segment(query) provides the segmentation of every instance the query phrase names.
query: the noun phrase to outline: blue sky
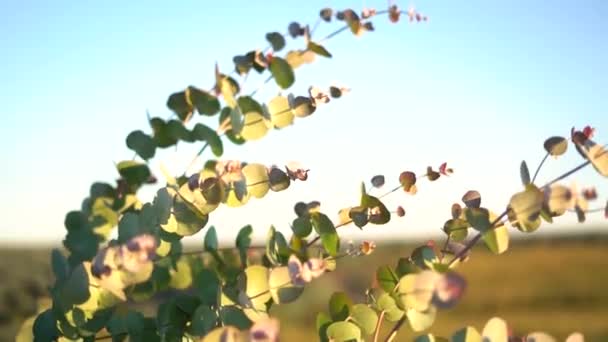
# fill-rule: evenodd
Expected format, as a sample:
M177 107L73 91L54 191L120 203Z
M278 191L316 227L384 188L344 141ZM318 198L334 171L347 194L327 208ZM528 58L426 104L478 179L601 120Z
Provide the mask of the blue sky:
M376 31L357 38L346 32L324 44L335 56L298 69L293 93L300 94L310 85L325 87L337 82L352 88L352 92L284 130L271 132L265 139L237 147L227 147L224 157L271 164L297 160L311 169L310 180L237 209L220 208L210 219L225 240L233 240L236 230L250 221L262 237L271 223L288 232L295 201L319 200L327 214L357 202L359 182L383 172L392 186L402 170L420 171L446 161L457 170L451 178L421 185L416 197L398 193L388 199L389 206L403 205L409 214L387 226L344 229L351 238L393 237L400 239L435 235L449 215L449 208L467 189L479 189L485 206L500 212L513 192L520 191L519 162L525 158L533 170L543 156L542 141L552 135L567 135L571 126L594 125L599 142L608 142L608 22L608 3L604 1L447 1L419 0L412 4L431 19L427 24L391 23L384 17L375 18ZM313 24L321 7L361 9L365 5L383 10L386 1L211 1L168 1L5 1L0 4L0 97L3 115L0 138L3 219L0 223L0 241L57 242L64 236L63 219L66 212L78 208L93 181L112 181L117 176L113 163L132 157L123 140L132 129L147 128L146 113L167 118L166 96L191 84L206 88L213 84L213 65L217 60L222 70L230 71L232 56L265 46L265 32L285 31L290 20ZM180 146L179 150L167 149L151 162L156 171L161 161L177 174L186 167L199 146ZM580 161L572 148L564 159L550 161L539 177L545 181ZM590 168L575 176L580 186L596 184L603 199L608 191L607 183ZM259 93L259 101L268 100L279 92L272 82ZM340 26L336 23L321 25L312 39L322 37ZM542 226L545 232L564 231L572 218L564 218L556 226ZM252 78L245 89L255 89L259 81ZM143 199L150 199L155 189L142 191ZM215 125L216 119L196 118ZM297 40L287 47L300 47Z

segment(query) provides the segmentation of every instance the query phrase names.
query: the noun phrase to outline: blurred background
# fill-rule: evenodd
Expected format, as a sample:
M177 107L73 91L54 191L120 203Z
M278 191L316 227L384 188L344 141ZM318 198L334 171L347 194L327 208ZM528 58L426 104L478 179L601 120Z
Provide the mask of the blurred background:
M357 202L360 181L385 173L388 187L395 185L401 170L421 171L447 161L456 173L431 184L421 184L415 197L399 193L388 198L389 207L405 206L406 216L381 227L361 231L354 227L342 229L343 239L378 241L379 249L370 257L342 261L336 272L315 282L299 302L280 308L286 341L310 341L314 318L334 289L344 288L356 299L370 283L376 267L410 253L416 242L438 237L452 203L459 201L464 192L472 188L481 192L484 206L500 212L512 194L520 190L519 163L525 159L532 171L544 156L543 141L553 135L568 136L571 127L594 126L598 143L608 142L608 44L608 2L599 0L571 1L477 0L450 2L421 0L396 2L404 10L412 6L431 19L425 23L409 23L405 17L395 25L382 16L373 20L376 30L357 38L346 32L323 44L334 56L297 69L293 94L305 94L309 86L346 85L351 93L320 108L313 116L296 121L295 125L239 147L225 145L225 158L281 165L295 159L311 169L309 180L238 209L220 208L210 218L225 246L230 246L239 228L251 222L259 243L271 225L288 234L295 202L319 200L325 213L334 213ZM353 0L267 1L258 4L243 0L218 2L69 1L0 1L0 100L3 105L0 144L2 186L0 232L0 340L11 340L22 319L36 311L36 302L46 297L52 276L48 266L50 248L62 246L64 214L79 207L93 181L113 182L118 175L114 163L133 157L123 141L131 130L148 128L146 115L167 117L166 96L191 84L205 89L213 83L213 66L217 61L221 71L231 71L233 56L266 47L264 35L272 31L286 32L291 20L314 26L321 8L385 9L386 1ZM568 215L530 235L515 233L511 249L504 256L491 256L481 247L462 269L470 283L464 302L451 312L441 312L432 332L443 333L454 330L461 321L480 327L490 316L501 315L519 331L546 330L563 339L569 331L582 330L591 341L608 341L606 290L606 222L601 215L590 215L585 224L577 224L575 215ZM172 173L193 172L203 165L204 157L188 167L200 145L180 145L178 150L167 149L150 161L158 177L161 163ZM538 177L542 184L581 162L572 148L563 158L548 161ZM595 188L602 199L608 192L607 182L589 167L563 183ZM320 24L312 38L319 40L341 26L337 23ZM258 90L259 101L266 101L279 92L272 82ZM264 78L249 78L243 88L246 93L259 88ZM141 200L149 201L157 189L152 186L141 190ZM202 234L184 240L192 246L201 246ZM289 41L285 51L301 47L302 41ZM196 118L213 127L217 123Z

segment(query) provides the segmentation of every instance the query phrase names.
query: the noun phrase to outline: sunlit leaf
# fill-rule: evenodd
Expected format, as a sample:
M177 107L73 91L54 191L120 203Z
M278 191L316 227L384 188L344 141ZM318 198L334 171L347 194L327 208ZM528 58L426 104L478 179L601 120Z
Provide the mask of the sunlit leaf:
M288 267L278 267L271 270L269 277L269 283L270 293L274 302L277 304L289 303L295 301L301 294L304 290L304 287L294 285L291 280Z
M562 155L566 152L568 145L568 140L563 137L555 136L547 139L544 143L544 147L547 152L551 155L555 157Z
M246 267L244 273L245 287L244 289L251 304L257 310L261 310L265 311L265 304L271 297L269 282L269 270L265 267L258 265Z
M340 342L361 341L361 332L360 328L356 325L350 322L341 321L339 322L335 322L328 326L326 331L327 337L330 341L335 342Z
M268 104L268 111L270 115L271 121L275 128L283 128L288 126L292 124L294 119L294 114L290 106L288 98L283 96L277 96L271 100Z
M433 307L429 307L429 309L425 311L419 311L412 309L406 310L406 315L408 319L409 324L413 331L418 332L428 329L434 323L436 315L436 309Z
M294 115L298 117L305 117L310 115L315 112L316 108L314 105L312 100L309 97L299 96L294 98L292 107Z
M520 192L512 196L510 202L509 206L516 221L514 224L520 231L529 232L536 230L538 228L540 221L540 211L541 211L544 199L544 195L536 186L529 184L523 192Z
M509 246L509 235L507 227L503 225L499 227L494 228L488 230L483 233L482 237L486 245L491 252L495 254L501 254L507 250Z
M506 323L502 318L494 317L489 320L485 325L482 331L482 340L490 342L497 342L508 341L508 335L509 337L508 328Z
M598 144L591 146L586 153L587 157L597 171L604 177L608 177L608 151L602 146Z
M185 289L189 288L192 284L193 280L192 273L192 269L187 259L181 258L177 263L176 270L171 270L171 279L169 285L171 288L178 289Z

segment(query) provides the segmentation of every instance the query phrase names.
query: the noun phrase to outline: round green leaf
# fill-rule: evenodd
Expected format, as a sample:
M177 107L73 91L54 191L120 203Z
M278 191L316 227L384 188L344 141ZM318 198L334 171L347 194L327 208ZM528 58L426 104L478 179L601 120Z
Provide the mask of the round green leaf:
M198 290L199 297L201 300L202 304L208 305L212 306L217 304L218 294L220 287L220 281L217 275L214 271L207 269L203 269L197 273L194 279L194 285Z
M147 165L136 161L129 160L119 162L116 166L119 173L124 180L130 185L139 186L147 181L150 177L151 173Z
M301 238L306 238L312 231L313 227L309 216L302 216L295 219L294 220L292 225L292 229L295 235Z
M350 315L352 319L361 329L363 333L367 335L371 335L375 330L376 325L378 321L378 317L375 311L366 305L362 304L357 304L352 307Z
M215 130L213 130L207 126L200 123L197 123L194 127L191 134L194 139L201 141L205 141L210 146L213 153L216 157L222 156L223 152L223 144L219 136Z
M467 221L471 227L480 232L484 232L490 229L491 224L490 217L490 212L485 208L468 207L464 209L464 213Z
M89 286L89 280L87 272L83 264L81 263L76 266L72 271L69 277L65 283L62 287L62 298L66 303L75 304L81 304L85 302L89 299L90 295Z
M220 318L223 324L226 325L238 327L240 329L248 329L252 326L252 322L245 313L244 311L233 305L223 306L220 309Z
M278 129L286 127L292 124L294 120L294 114L290 106L288 98L283 96L277 96L271 100L268 104L268 111L270 115L271 121L275 128L279 128Z
M188 96L189 90L187 89L186 91L182 91L174 93L170 95L167 101L167 107L171 110L183 121L187 121L191 115L193 110L192 105Z
M190 98L192 103L196 109L199 114L204 115L211 116L216 114L220 109L220 105L219 101L217 97L203 90L191 86L189 87L190 93Z
M265 165L253 163L251 164L247 164L242 170L243 175L246 180L247 191L256 198L260 198L264 197L270 188L268 171Z
M387 265L385 265L378 268L376 272L376 278L381 288L385 291L390 293L394 290L399 280L399 279L391 267Z
M391 322L395 322L402 318L405 312L398 307L396 303L394 298L387 293L383 292L378 296L376 298L376 305L378 310L385 312L384 318Z
M277 304L289 303L295 301L301 294L304 290L304 287L296 286L291 282L288 267L285 266L272 269L269 278L269 285L270 291L273 301Z
M262 114L261 112L244 112L244 125L240 133L241 137L246 140L258 140L265 136L270 128L266 118Z
M278 32L271 32L266 34L266 40L271 44L273 51L277 52L284 48L286 42L285 41L285 37L284 39L283 35Z
M342 322L335 322L328 326L326 332L328 340L329 339L333 342L340 342L361 341L362 336L360 328L356 325L350 322L340 321Z
M217 251L218 247L218 241L217 234L215 228L216 227L211 226L208 230L205 236L204 241L204 249L207 251Z
M57 323L53 313L52 309L47 309L38 315L35 320L33 324L33 328L34 341L53 341L59 337L59 332L57 328Z
M140 130L137 130L132 132L127 136L126 140L126 144L128 148L136 152L142 159L147 160L152 158L155 154L156 144L153 139L153 138L146 134Z
M190 329L190 333L197 336L201 336L205 335L214 328L217 324L217 320L218 318L216 312L207 305L202 304L194 312L192 316Z
M349 316L351 312L351 308L353 305L352 300L348 297L346 293L342 292L336 292L332 294L329 303L329 311L330 315L334 321L341 321L345 320Z
M293 84L295 80L295 76L292 68L289 63L285 60L279 57L272 57L270 64L269 69L277 84L283 89L287 89Z

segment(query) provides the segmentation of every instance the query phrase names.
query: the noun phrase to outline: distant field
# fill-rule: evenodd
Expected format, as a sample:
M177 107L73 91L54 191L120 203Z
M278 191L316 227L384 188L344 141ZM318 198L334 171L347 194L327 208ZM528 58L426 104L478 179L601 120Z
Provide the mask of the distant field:
M570 238L516 241L505 255L497 256L489 254L482 248L475 249L472 259L458 269L468 279L468 290L462 302L453 310L439 312L437 321L429 332L445 336L465 324L481 328L486 320L497 315L507 319L515 331L520 333L543 330L562 340L572 331L582 331L586 336L586 341L608 341L608 237ZM275 307L272 313L280 317L282 324L282 341L315 341L314 322L317 312L326 310L327 301L332 292L340 290L347 291L355 301L361 300L365 290L370 284L376 268L383 264L393 264L399 256L408 256L413 246L380 246L373 255L354 259L341 259L336 272L330 273L315 281L296 303ZM0 249L0 270L3 276L0 285L0 341L11 341L21 321L35 310L35 298L45 294L52 277L48 263L49 250L13 249ZM404 328L396 341L410 341L413 335Z

